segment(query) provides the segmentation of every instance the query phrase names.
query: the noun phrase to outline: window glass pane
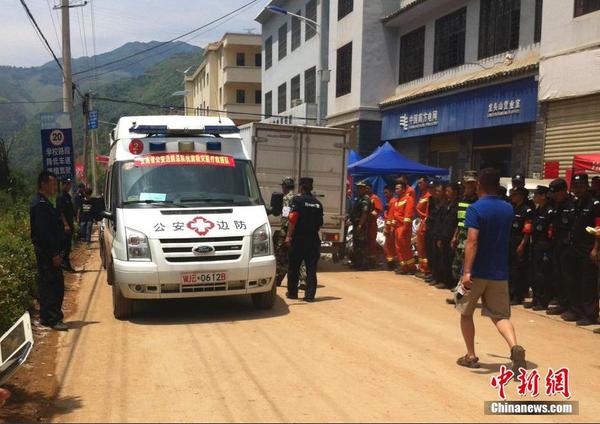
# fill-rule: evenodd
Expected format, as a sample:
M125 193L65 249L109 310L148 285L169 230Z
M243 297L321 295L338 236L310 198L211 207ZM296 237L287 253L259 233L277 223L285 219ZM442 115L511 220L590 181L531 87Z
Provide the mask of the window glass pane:
M520 8L521 0L481 0L480 19L479 59L493 56L511 50L517 49L519 44L520 18Z
M286 23L279 28L278 48L278 59L281 60L287 55L287 23Z
M245 66L245 54L243 53L237 53L236 58L236 65L239 66Z
M317 0L310 0L306 6L306 18L316 22L317 20ZM305 24L305 40L309 40L316 35L316 31L313 25Z
M536 43L541 41L542 23L543 1L544 0L536 0L535 20L534 37L534 42L537 42Z
M337 59L336 82L336 98L351 92L352 66L352 43L349 43L337 50Z
M338 20L340 20L347 15L352 12L353 8L353 0L338 0Z
M261 90L256 90L255 93L255 103L257 104L261 104L262 98L262 94Z
M301 20L295 17L292 17L292 34L291 49L292 51L296 49L300 46L301 42ZM300 10L296 12L297 15L301 15L302 11Z
M466 7L436 20L435 31L434 73L450 68L464 64L465 50L466 22Z
M283 113L287 108L287 100L286 95L287 87L286 82L278 87L278 113Z
M262 54L258 53L259 54L255 54L255 66L260 67L262 63Z
M298 76L293 77L291 81L291 100L292 102L297 99L300 99L300 75L296 75Z
M574 16L577 17L586 14L594 12L600 10L600 0L575 0L575 9Z
M272 37L268 37L265 43L265 69L269 69L272 65Z
M316 103L316 67L313 67L305 71L305 92L304 101L307 103Z
M272 92L270 91L265 94L265 114L267 118L272 116Z
M424 73L424 54L425 28L424 26L401 37L400 44L399 78L400 84L417 79L422 78Z
M243 90L236 90L236 102L239 103L245 103L245 91Z

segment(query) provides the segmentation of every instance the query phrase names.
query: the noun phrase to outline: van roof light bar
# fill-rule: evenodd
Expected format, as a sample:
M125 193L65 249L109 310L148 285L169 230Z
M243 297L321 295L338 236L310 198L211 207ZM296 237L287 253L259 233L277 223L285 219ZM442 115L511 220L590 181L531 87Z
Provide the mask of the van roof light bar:
M132 133L151 135L166 135L170 134L181 135L215 135L240 133L240 129L235 126L229 125L208 125L201 128L169 128L165 125L134 125L128 130Z

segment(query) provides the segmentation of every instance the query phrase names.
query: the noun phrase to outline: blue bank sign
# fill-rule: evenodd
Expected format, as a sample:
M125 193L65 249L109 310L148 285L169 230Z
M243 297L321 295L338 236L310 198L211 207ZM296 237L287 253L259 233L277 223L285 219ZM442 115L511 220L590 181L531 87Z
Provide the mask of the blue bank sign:
M529 78L469 91L416 103L400 106L383 111L382 140L387 141L405 138L460 131L472 129L533 122L536 120L537 106L537 81L533 77Z

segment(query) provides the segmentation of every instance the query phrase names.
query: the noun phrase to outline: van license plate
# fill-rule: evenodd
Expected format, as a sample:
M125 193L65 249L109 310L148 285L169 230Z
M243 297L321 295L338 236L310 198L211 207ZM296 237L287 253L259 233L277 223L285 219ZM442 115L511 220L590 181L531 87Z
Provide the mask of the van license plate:
M181 284L186 285L193 285L207 283L219 283L227 281L227 272L214 272L212 273L185 273L181 274Z

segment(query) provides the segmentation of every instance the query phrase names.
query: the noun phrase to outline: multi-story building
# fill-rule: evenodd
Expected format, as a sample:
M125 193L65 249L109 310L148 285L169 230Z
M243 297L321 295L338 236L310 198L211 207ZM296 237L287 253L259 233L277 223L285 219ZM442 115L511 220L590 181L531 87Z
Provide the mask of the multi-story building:
M290 12L318 22L317 28L293 16L277 14L265 9L256 19L262 25L263 43L263 114L276 115L268 121L315 125L317 109L316 103L320 97L321 122L328 126L348 129L352 146L367 155L378 145L380 139L381 115L377 102L395 87L393 75L394 65L390 59L386 48L392 40L379 20L394 4L389 0L273 0L268 5L280 7ZM322 79L319 74L319 54L322 65ZM316 86L321 80L321 90Z
M277 14L265 8L255 19L262 25L263 63L262 85L263 89L263 112L267 122L316 125L317 121L317 103L320 99L320 107L321 123L327 117L327 84L322 77L320 91L318 86L319 76L318 68L320 58L323 70L328 68L329 0L273 0L268 5L279 7L317 23L316 26L308 22L289 15Z
M496 166L505 176L517 172L542 173L541 148L544 139L542 120L538 111L538 76L543 0L398 0L396 10L381 18L381 23L393 40L386 49L393 63L395 80L394 87L380 103L383 119L381 141L391 141L402 154L434 166L452 168L454 179L468 168L479 169L486 166ZM377 79L379 74L373 73L372 79ZM558 38L561 31L554 27Z
M541 50L539 98L545 120L545 145L543 149L544 161L548 163L558 162L560 175L565 175L565 171L572 166L574 154L587 154L600 152L600 0L545 0L544 5Z
M185 96L186 114L206 115L213 116L223 114L234 120L236 124L241 125L249 122L261 120L261 103L262 99L261 84L261 34L247 34L227 33L217 42L211 43L205 48L203 61L193 74L185 77Z

